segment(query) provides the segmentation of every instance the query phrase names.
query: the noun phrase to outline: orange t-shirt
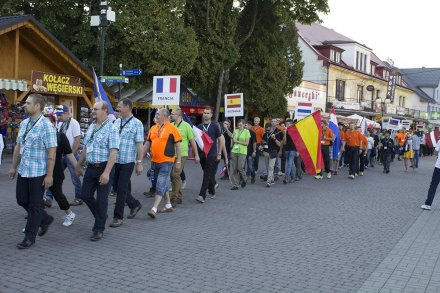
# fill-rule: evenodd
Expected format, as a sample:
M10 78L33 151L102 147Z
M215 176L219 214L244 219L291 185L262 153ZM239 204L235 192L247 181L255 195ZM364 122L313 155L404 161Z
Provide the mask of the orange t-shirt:
M325 131L323 129L321 145L326 145L326 146L330 145L331 141L325 139L328 138L332 138L333 136L333 132L327 127Z
M345 134L345 139L349 147L359 147L363 136L360 131L356 130L350 131L352 130L347 130Z
M367 150L368 145L368 141L366 137L363 135L362 136L362 140L361 138L362 142L362 148L363 150Z
M346 141L345 140L345 134L343 130L340 130L340 137L342 142Z
M405 141L406 134L404 133L397 133L396 136L398 139L399 145L402 146L403 146L403 145Z
M152 126L148 134L147 140L151 142L152 162L158 163L169 162L174 162L176 153L175 150L175 144L183 140L176 126L168 122L166 122L161 128L159 124Z
M264 135L264 128L258 125L256 126L252 126L251 129L256 135L256 140L257 144L261 144L263 135Z

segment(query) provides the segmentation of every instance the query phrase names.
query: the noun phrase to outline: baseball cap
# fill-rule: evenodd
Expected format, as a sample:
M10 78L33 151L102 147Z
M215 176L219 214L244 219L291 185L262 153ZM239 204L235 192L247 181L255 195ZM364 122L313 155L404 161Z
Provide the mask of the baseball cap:
M69 108L65 105L58 105L56 108L56 112L55 110L56 115L60 115L64 113L68 113L69 112Z

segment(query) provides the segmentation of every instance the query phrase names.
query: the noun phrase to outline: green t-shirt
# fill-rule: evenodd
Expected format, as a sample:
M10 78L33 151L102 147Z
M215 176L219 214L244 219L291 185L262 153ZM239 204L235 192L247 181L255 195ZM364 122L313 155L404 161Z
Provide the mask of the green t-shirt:
M177 123L172 123L177 127L180 134L182 138L181 144L181 156L183 157L187 157L188 155L188 148L189 140L193 139L194 138L194 134L192 129L190 125L186 122L182 120L181 122Z
M242 130L236 129L233 136L235 139L241 142L245 142L246 140L247 139L251 137L249 130L245 129ZM235 143L232 148L232 153L236 153L240 154L247 155L247 146L245 145Z

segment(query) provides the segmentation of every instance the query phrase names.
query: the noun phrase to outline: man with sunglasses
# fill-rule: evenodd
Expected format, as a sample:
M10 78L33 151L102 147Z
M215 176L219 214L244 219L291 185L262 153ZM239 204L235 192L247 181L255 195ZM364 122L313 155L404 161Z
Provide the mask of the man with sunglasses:
M111 182L110 178L113 178L114 171L113 169L117 156L120 143L120 138L119 133L114 124L110 122L108 117L109 105L102 101L94 103L93 112L96 117L96 121L91 124L84 139L84 147L82 153L75 170L77 176L82 176L83 171L81 166L86 160L87 166L84 176L81 195L83 201L87 204L95 219L92 236L90 238L91 241L98 241L102 239L107 218L108 198L111 186ZM96 199L94 196L95 191L97 191Z

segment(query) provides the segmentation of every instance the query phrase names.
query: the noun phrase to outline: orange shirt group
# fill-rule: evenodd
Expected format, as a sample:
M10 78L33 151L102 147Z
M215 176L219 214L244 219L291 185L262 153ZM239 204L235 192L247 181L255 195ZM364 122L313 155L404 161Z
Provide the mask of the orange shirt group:
M333 133L328 127L324 130L323 128L322 133L322 138L321 145L325 145L326 146L330 145L331 141L326 139L329 139L333 137Z
M175 126L169 122L167 122L161 126L158 124L153 125L150 130L148 134L147 140L151 142L152 161L156 163L171 162L175 162L175 143L182 141L182 138L176 126Z
M361 132L355 129L353 130L347 130L345 133L345 139L347 146L352 147L360 147L361 140L362 142L364 137Z

